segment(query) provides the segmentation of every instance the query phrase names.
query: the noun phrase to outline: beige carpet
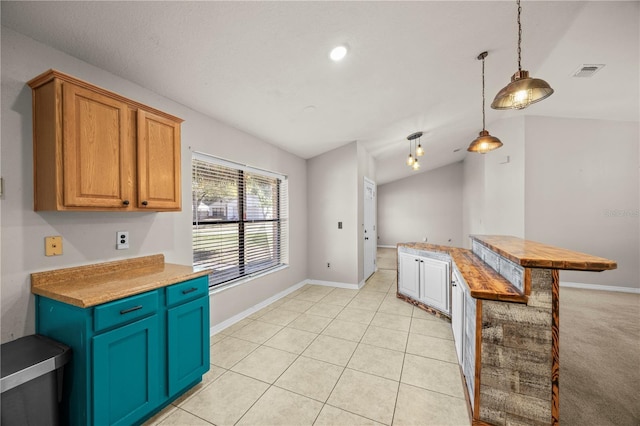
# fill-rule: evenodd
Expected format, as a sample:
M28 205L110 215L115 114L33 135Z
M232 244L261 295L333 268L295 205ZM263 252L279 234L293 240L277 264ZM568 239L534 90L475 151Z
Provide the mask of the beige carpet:
M592 425L603 426L640 425L640 295L634 294L585 290L561 287L560 294L560 425Z
M634 294L585 290L562 287L560 293L560 423L564 426L607 426L640 425L640 294ZM396 249L391 248L377 248L377 264L379 269L397 269Z

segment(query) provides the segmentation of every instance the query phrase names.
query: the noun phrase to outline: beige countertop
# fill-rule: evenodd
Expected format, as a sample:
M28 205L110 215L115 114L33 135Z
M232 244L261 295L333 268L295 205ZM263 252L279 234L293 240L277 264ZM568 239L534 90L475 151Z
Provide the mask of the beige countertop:
M160 254L136 258L35 273L31 273L31 293L83 308L87 308L177 283L209 274L210 270L194 271L192 266L164 263L164 255Z

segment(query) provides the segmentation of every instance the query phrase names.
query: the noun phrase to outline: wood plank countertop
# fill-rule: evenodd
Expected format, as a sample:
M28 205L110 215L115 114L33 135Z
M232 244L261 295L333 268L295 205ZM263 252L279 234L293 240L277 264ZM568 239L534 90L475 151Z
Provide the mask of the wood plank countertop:
M406 247L422 251L442 253L450 256L470 289L471 296L477 299L483 299L525 303L528 301L528 296L524 294L517 288L493 269L485 263L470 250L461 248L423 243L415 242L413 243L400 243L397 247Z
M533 268L542 268L566 270L598 271L617 269L617 262L608 259L566 249L552 246L511 236L485 235L472 235L471 238L506 258L524 267Z
M472 239L513 262L526 268L540 268L564 270L599 271L615 269L617 265L616 261L570 250L551 246L510 236L486 235L471 235ZM471 250L453 247L414 242L416 243L399 243L398 247L402 246L418 250L446 254L450 256L469 287L472 297L479 299L497 300L515 302L526 303L529 295L522 292L474 254Z
M164 263L164 255L159 254L149 256L82 266L35 273L31 273L31 293L80 307L87 308L177 283L209 274L210 270L194 271L192 266Z

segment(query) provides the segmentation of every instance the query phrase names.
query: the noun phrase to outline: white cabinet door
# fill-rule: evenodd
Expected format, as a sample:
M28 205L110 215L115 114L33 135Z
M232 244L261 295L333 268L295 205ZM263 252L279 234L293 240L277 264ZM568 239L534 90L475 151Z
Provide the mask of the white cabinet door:
M419 265L420 258L416 256L405 253L398 253L399 265L399 292L407 296L416 300L420 300L419 289L420 276L419 273L420 270Z
M449 266L448 262L424 258L420 258L419 262L421 267L420 276L421 276L420 285L420 300L424 303L446 313L449 313Z
M463 365L463 353L464 331L464 291L458 275L454 272L453 276L452 287L451 319L455 346L459 364Z
M464 291L464 339L463 348L464 352L463 359L463 371L466 379L468 392L472 407L474 403L475 373L475 367L476 323L476 300L471 296L470 291L467 287L463 287Z

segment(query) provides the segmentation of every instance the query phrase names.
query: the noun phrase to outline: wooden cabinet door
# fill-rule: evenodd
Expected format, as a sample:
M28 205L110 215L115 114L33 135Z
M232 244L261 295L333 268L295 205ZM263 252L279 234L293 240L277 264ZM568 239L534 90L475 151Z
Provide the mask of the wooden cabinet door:
M208 295L175 307L168 310L168 385L170 397L201 378L210 368L209 321Z
M138 421L157 407L160 398L159 383L159 375L161 371L159 367L159 322L157 314L93 337L93 425L130 425Z
M415 256L405 253L398 253L399 263L399 292L416 300L419 300L419 284L420 278L419 258Z
M131 164L130 155L127 151L131 135L128 134L128 106L122 102L69 83L63 83L63 179L64 205L68 207L126 208L130 194L131 182L130 176Z
M138 118L137 160L138 164L138 207L153 210L181 210L181 203L180 179L181 173L180 132L180 123L168 119L143 110L138 109Z

